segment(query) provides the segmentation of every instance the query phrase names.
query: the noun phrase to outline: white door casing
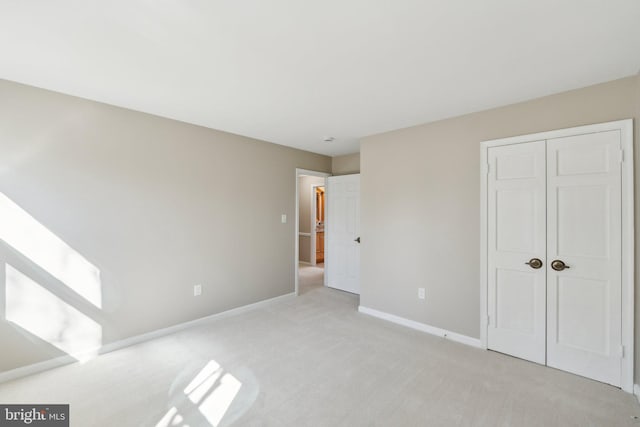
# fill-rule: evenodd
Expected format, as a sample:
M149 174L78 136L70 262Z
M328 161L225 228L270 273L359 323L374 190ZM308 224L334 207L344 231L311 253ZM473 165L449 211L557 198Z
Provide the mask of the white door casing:
M513 222L526 223L527 199L521 195L519 209L522 215L518 221L508 220L506 225L492 222L500 219L499 206L500 192L505 190L500 173L500 158L520 151L516 147L533 147L542 141L546 151L546 213L546 253L543 258L546 287L546 336L544 353L547 365L618 386L629 393L633 391L634 248L633 139L632 119L482 142L481 147L481 340L482 346L532 360L540 361L526 355L525 346L507 335L507 344L500 342L501 327L499 289L504 243L500 236L500 228L514 231ZM507 319L521 326L528 315L519 313ZM555 260L564 262L569 268L559 271L550 267ZM522 287L523 276L515 274L508 281ZM522 243L523 236L516 233L507 240ZM522 293L515 301L526 306ZM520 175L526 175L524 164L518 168ZM510 213L508 204L503 219Z
M558 259L568 267L560 272L547 267L548 310L547 365L620 387L621 371L621 162L620 131L609 131L547 140L547 164L548 224L547 242L548 264Z
M326 262L325 274L327 286L356 294L360 294L360 245L359 240L360 234L360 174L336 176L327 178L326 197L326 206L327 214L325 228L327 229L325 258Z
M493 147L488 150L488 263L488 348L542 364L545 364L545 344L546 302L545 269L546 237L545 140L530 143ZM535 259L542 260L542 267L535 265Z
M299 193L299 178L302 176L314 176L326 178L330 176L330 174L323 172L297 168L295 170L295 212L294 235L294 252L293 261L294 269L293 273L294 277L294 291L295 295L299 295L299 217L299 210L300 206ZM325 270L328 266L325 261Z

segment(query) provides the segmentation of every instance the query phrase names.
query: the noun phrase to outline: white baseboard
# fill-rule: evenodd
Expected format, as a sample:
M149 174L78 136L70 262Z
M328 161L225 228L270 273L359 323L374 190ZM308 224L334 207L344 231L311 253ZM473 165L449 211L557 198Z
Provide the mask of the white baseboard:
M633 393L640 404L640 385L636 384L634 384L633 387Z
M481 348L481 343L479 339L474 338L422 323L380 311L359 305L358 311L365 314L369 315L420 331L433 335L439 336L447 339L474 347Z
M105 344L96 351L87 353L99 354L103 354L161 337L192 327L205 324L214 320L235 315L256 309L283 300L295 297L295 293L287 294L239 307L204 317L174 325L142 334L130 337L111 343ZM70 364L78 361L78 359L69 355L64 355L55 358L10 370L8 371L0 372L0 383L2 383L48 370Z
M78 360L69 355L64 355L55 358L21 367L6 371L0 373L0 383L2 383L41 372L59 367L73 363Z
M308 265L312 265L311 262L301 261L299 261L299 264Z

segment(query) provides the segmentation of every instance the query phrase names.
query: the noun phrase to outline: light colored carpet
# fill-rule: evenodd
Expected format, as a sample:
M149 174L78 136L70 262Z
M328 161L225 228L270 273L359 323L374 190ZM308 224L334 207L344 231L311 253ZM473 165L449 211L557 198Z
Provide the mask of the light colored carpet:
M302 263L299 267L299 294L302 295L308 292L323 286L324 284L324 264L318 264L317 266L303 265Z
M640 414L640 409L633 396L601 383L492 352L476 349L385 322L356 312L359 297L320 286L316 272L306 271L316 284L304 280L302 295L245 313L216 320L206 325L101 356L87 363L71 365L0 385L0 403L71 403L71 426L200 426L221 425L260 426L638 426L631 416Z

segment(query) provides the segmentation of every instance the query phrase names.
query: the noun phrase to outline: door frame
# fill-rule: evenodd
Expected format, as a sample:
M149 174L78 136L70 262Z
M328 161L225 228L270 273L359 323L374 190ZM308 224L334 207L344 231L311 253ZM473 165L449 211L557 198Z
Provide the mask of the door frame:
M326 178L332 175L325 172L309 170L301 168L295 168L295 224L294 229L295 233L294 257L294 292L297 297L299 294L299 217L300 213L299 210L300 206L299 193L299 178L302 176L310 176L323 177L325 180L325 198L326 196ZM325 216L325 228L327 220L326 215Z
M316 218L315 212L317 208L317 206L315 194L316 188L321 187L325 188L325 213L324 217L325 221L323 221L326 225L326 177L325 179L325 183L321 184L311 184L310 190L312 194L311 201L311 207L310 211L311 217L311 224L312 224L310 232L311 236L310 249L310 264L313 266L317 265L316 258L316 251L317 247L316 243L317 235L315 226L314 226Z
M488 210L487 202L488 190L488 149L492 147L530 142L593 133L619 130L621 138L621 155L622 221L622 287L621 291L622 305L622 336L621 389L633 394L634 347L634 224L633 119L622 120L537 133L484 141L480 145L480 180L481 186L480 199L480 340L482 348L487 349L488 319Z

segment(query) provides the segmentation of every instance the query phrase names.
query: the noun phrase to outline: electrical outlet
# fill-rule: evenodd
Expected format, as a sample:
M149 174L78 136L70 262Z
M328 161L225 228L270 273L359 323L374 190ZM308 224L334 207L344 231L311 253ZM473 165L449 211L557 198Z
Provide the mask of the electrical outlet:
M282 214L281 217L281 223L285 224L287 221L287 216L286 214Z
M418 288L418 298L424 300L425 298L425 288Z
M202 285L200 284L196 284L198 285L194 285L194 289L193 290L194 296L200 296L202 293Z

